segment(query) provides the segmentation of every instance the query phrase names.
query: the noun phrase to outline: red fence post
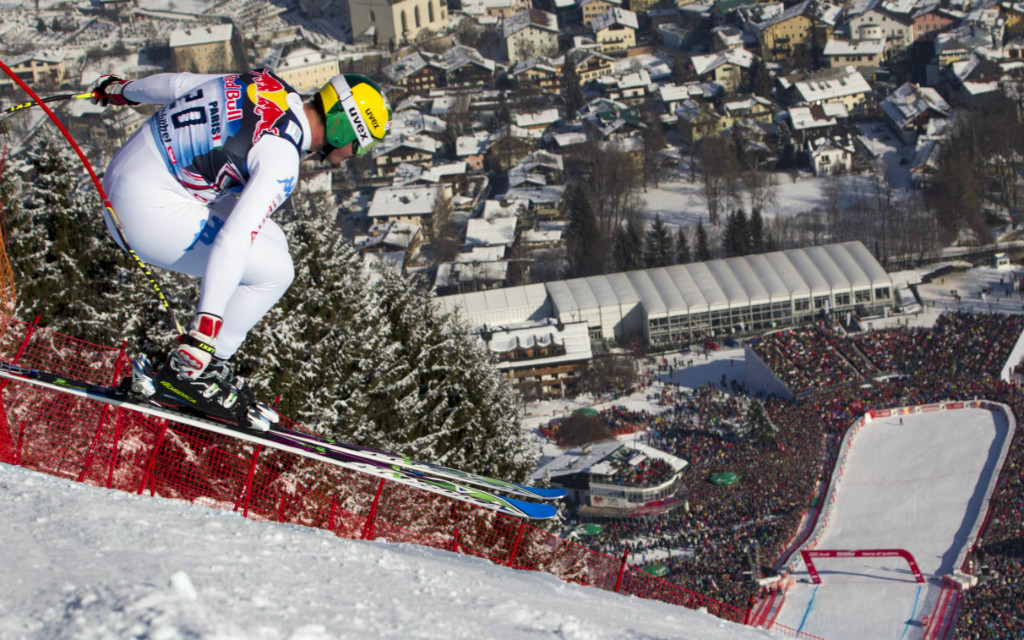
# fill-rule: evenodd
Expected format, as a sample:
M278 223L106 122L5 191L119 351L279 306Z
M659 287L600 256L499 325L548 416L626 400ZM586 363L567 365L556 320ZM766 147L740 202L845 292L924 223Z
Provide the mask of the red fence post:
M507 566L512 567L515 559L517 555L521 540L526 526L526 521L521 519L521 522L514 545L507 563Z
M374 534L375 521L381 494L385 484L385 479L382 478L379 483L370 512L362 533L361 539L365 540L372 539Z
M255 468L259 457L263 449L263 445L257 444L254 449L254 453L249 465L243 486L236 500L233 511L237 512L244 499L245 506L243 512L243 517L247 517L247 513L251 486L251 483L254 477Z
M285 517L285 512L287 504L287 498L286 494L282 492L281 497L278 508L278 522L286 522Z
M619 570L614 592L617 593L619 592L624 575L626 569L629 552L629 548L627 547L624 552L622 562Z
M335 520L337 512L337 501L336 497L332 495L331 502L329 510L328 519L328 530L334 533L335 531Z
M450 550L453 553L457 553L459 545L459 531L457 526L455 526L453 534L453 538Z
M157 456L163 441L168 425L167 421L165 420L162 428L159 433L148 462L146 468L142 481L138 487L137 494L141 495L146 487L149 481L155 465Z
M743 621L742 625L750 625L750 615L754 605L755 599L753 595L751 595L748 600L748 604L746 612Z
M119 457L119 444L122 428L128 412L119 411L115 427L113 443L112 444L112 453L108 467L106 489L112 489L113 476Z

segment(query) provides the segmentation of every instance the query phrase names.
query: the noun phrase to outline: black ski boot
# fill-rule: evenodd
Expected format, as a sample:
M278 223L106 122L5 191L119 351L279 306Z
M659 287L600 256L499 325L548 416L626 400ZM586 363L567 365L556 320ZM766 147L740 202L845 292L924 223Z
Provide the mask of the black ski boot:
M132 391L158 405L184 409L208 418L260 431L266 431L279 421L278 413L266 405L256 402L251 391L242 378L235 376L224 361L215 358L197 378L193 379L178 374L173 365L174 359L169 357L158 371L154 372L145 356L140 356L133 362Z

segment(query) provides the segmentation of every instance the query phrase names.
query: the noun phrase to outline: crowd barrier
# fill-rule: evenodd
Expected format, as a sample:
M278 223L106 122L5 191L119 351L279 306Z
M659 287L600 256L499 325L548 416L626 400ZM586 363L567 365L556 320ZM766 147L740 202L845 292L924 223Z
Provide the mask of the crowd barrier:
M340 537L404 542L482 557L511 568L547 572L565 581L696 609L741 624L747 612L655 577L628 563L628 552L620 559L598 553L516 519L468 504L284 452L25 383L4 380L0 382L0 461L101 487L160 496L236 512L250 519L299 524L328 530ZM3 318L0 346L0 359L96 384L111 385L127 373L130 365L124 349L97 346L13 318ZM780 625L770 627L789 637L815 638Z

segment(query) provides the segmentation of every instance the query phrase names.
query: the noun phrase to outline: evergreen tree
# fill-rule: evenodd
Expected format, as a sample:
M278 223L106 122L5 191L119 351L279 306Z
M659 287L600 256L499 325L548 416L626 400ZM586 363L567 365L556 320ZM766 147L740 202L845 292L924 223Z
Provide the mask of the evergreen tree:
M722 245L723 253L728 257L740 256L748 254L748 248L749 234L746 215L742 209L738 209L727 216L726 225L722 239Z
M673 256L673 244L671 235L666 225L660 218L660 214L656 214L654 222L651 227L647 229L644 260L647 267L661 267L671 265Z
M758 57L755 57L750 72L749 92L762 97L770 97L773 87L773 82L771 74L765 61Z
M699 222L696 233L697 237L696 260L699 262L709 261L711 257L707 234L703 226L702 222Z
M688 237L684 228L680 227L677 231L676 238L676 264L687 264L692 260Z
M766 251L766 244L764 220L761 214L760 208L755 207L752 211L748 224L748 241L749 253L754 254L759 254Z
M636 217L631 217L624 226L618 228L615 232L613 254L617 271L628 271L644 268L644 254L643 250L644 236L642 225Z
M585 105L585 101L580 84L580 79L574 63L570 55L566 55L562 68L562 80L563 96L567 120L571 121L575 120L577 111Z
M568 209L568 225L566 231L566 241L568 266L566 274L567 278L584 277L604 273L605 267L604 245L586 187L582 182L576 182L571 188L565 202Z
M31 177L23 186L21 205L8 208L7 217L9 240L7 251L17 289L16 317L29 317L40 314L42 325L81 339L102 344L120 343L126 316L122 282L126 280L127 273L116 246L110 241L102 219L103 207L92 185L81 181L83 170L77 157L63 142L51 135L41 134L12 171L19 169Z
M760 401L755 399L751 403L747 415L747 424L749 432L754 439L761 442L769 442L775 440L778 434L778 428L771 421L764 406Z

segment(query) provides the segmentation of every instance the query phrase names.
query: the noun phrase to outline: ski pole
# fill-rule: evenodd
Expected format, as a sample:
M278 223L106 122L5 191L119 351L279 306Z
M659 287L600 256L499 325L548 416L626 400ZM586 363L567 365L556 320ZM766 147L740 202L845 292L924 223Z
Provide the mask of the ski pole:
M155 277L148 266L131 247L124 234L119 220L93 168L69 132L52 111L38 95L1 60L0 68L34 100L31 104L38 104L47 114L64 136L79 157L89 174L95 187L102 198L103 203L113 222L122 246L146 277L179 334L183 335L185 331L175 315ZM87 98L91 93L84 93ZM75 94L79 96L84 94Z
M43 98L37 101L33 100L11 106L0 111L0 134L7 133L11 126L5 120L15 114L27 108L44 103L89 98L92 96L91 91L79 94L62 94Z

